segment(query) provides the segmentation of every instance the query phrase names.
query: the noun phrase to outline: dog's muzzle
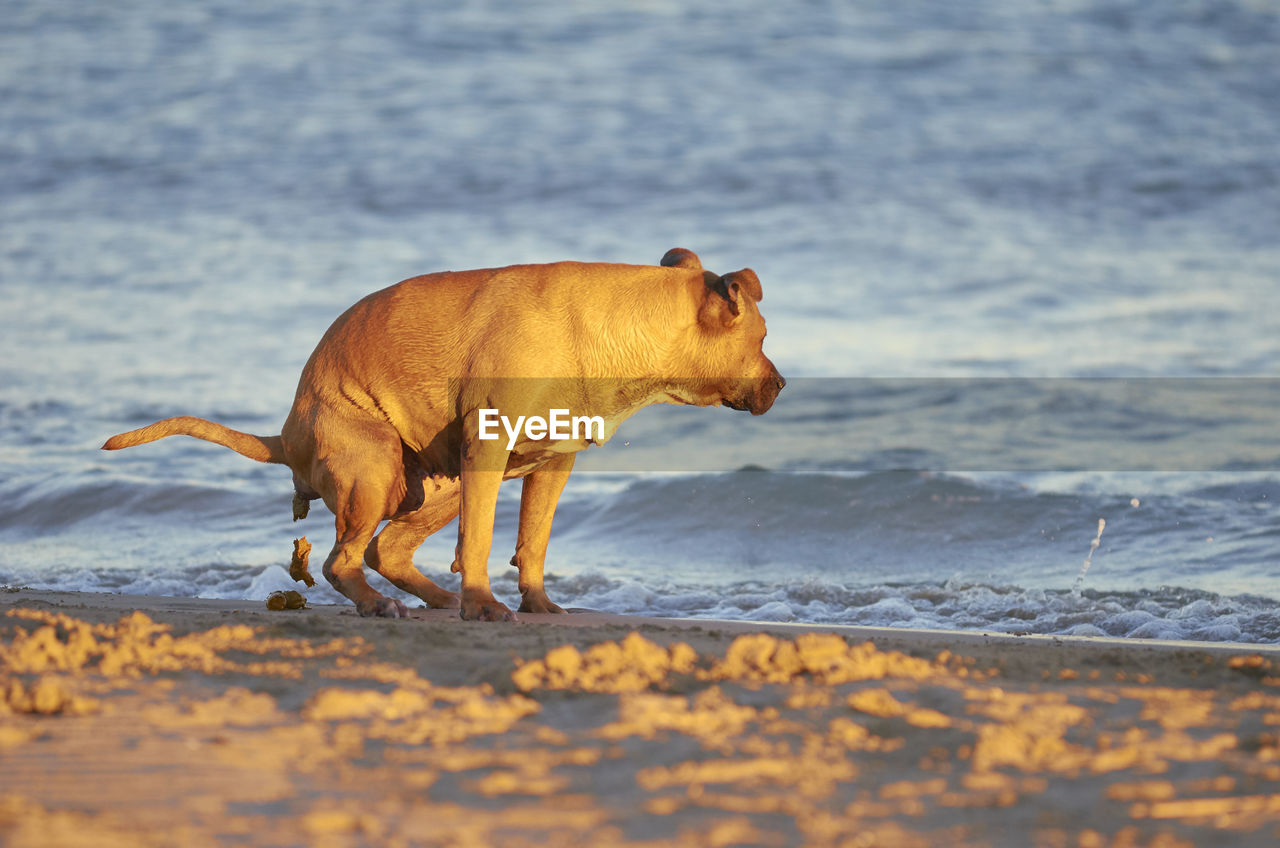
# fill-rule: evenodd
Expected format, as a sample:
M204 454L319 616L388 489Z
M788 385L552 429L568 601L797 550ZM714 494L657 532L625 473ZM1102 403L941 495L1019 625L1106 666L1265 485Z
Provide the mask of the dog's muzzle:
M744 387L745 391L736 398L726 399L724 404L735 410L749 411L754 415L761 415L769 410L786 384L785 379L771 363L769 374L761 381L748 383Z

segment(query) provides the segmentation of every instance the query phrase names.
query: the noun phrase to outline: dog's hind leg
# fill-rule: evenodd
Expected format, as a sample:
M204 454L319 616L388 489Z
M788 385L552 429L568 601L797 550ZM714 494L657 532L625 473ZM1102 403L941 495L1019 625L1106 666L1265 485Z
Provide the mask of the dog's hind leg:
M563 609L549 600L544 589L544 565L555 508L573 466L576 454L571 453L558 456L523 478L516 552L510 563L519 569L519 587L522 597L519 612L564 613Z
M460 608L458 594L439 587L413 565L413 554L426 538L453 520L459 513L461 482L458 478L430 477L424 480L424 503L411 512L395 516L368 545L364 553L365 563L402 590L419 597L433 608Z
M335 515L335 544L323 566L323 574L334 588L355 603L361 616L407 617L407 610L401 602L388 598L369 586L363 573L363 556L381 521L393 515L404 498L405 486L399 436L388 425L331 417L322 422L327 442L343 448L316 461L310 478L315 489L325 493L325 501Z

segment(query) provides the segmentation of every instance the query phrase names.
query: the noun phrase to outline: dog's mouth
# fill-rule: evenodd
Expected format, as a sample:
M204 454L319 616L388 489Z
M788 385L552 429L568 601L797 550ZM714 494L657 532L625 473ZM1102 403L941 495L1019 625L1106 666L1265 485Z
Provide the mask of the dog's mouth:
M740 411L748 411L755 415L762 415L771 408L786 383L785 379L774 369L772 374L762 383L753 384L747 391L736 397L726 397L722 399L722 403L732 409Z
M675 391L668 391L664 393L665 402L677 405L695 405L695 401L686 396L682 393Z

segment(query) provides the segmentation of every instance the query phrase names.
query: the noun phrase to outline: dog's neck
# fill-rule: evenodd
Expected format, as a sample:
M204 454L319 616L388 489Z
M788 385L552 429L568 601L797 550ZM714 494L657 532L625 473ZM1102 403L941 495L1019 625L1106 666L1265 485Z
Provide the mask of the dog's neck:
M705 404L705 381L720 375L701 373L696 364L700 361L696 345L705 337L697 322L706 287L702 273L673 268L659 277L644 275L618 286L613 308L593 331L580 353L582 373L593 375L608 384L600 394L612 396L607 405L617 411L628 410L627 415L652 403Z

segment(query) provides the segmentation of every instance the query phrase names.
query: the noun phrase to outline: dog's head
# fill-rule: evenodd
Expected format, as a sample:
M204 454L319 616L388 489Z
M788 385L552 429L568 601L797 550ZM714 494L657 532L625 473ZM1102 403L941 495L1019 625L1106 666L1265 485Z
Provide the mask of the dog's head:
M673 248L662 258L662 265L702 271L703 287L697 292L696 349L697 365L702 377L695 391L697 404L702 405L723 404L737 410L748 410L754 415L764 414L772 405L787 382L762 350L766 333L765 322L757 306L763 296L761 283L755 272L748 268L721 276L704 270L696 254L681 248Z

